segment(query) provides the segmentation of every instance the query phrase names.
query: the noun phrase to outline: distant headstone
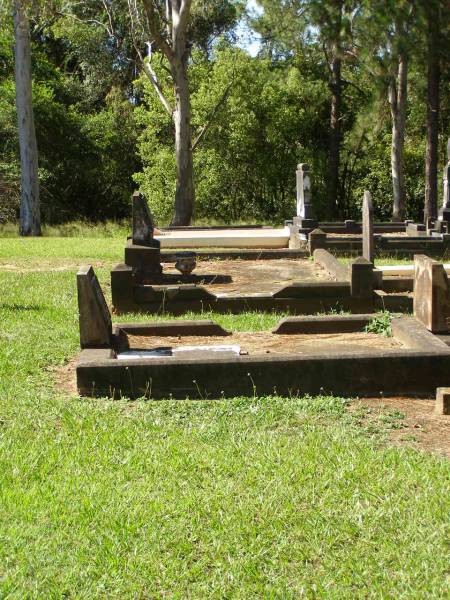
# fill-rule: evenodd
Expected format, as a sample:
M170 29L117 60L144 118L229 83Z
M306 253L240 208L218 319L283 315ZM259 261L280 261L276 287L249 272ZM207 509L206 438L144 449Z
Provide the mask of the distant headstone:
M447 160L446 164L444 168L443 181L443 203L441 208L439 211L439 215L438 220L443 222L450 223L450 137L447 144Z
M364 192L362 214L362 224L363 246L363 257L368 261L373 263L375 255L374 248L374 236L373 213L373 206L370 192L366 190Z
M444 333L448 331L448 319L450 316L450 295L449 284L446 272L442 264L424 255L416 255L414 258L414 299L413 304L414 316L425 325L428 330L434 333Z
M132 200L132 222L133 226L132 235L133 244L137 245L152 246L154 225L152 216L145 199L140 192L137 191L133 193Z
M297 166L296 177L296 184L297 196L296 209L297 215L294 221L295 225L306 227L310 226L314 227L316 223L316 219L313 208L311 196L311 179L309 165L302 163Z
M450 137L447 146L447 162L444 168L443 185L443 208L450 209Z
M112 336L112 328L111 315L107 305L101 288L92 266L82 266L77 273L77 284L80 334L80 345L82 349L87 348L103 348L111 346Z

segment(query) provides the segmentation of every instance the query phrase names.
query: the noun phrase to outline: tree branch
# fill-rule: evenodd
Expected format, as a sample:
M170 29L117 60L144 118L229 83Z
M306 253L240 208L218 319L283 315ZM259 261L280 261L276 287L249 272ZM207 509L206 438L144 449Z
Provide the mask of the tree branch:
M172 49L168 43L164 38L161 33L159 26L159 15L157 16L154 5L152 0L142 0L147 19L148 24L150 32L159 48L166 56L170 63L172 63L174 57Z
M156 74L151 65L148 61L143 60L143 65L144 71L147 76L151 82L161 102L169 115L173 118L173 109L171 105L165 96L159 83L158 83Z
M192 148L193 152L199 144L211 125L216 115L221 107L225 102L228 96L234 82L233 81L229 83L220 99L213 109L210 114L207 122L201 129L194 142L193 143Z

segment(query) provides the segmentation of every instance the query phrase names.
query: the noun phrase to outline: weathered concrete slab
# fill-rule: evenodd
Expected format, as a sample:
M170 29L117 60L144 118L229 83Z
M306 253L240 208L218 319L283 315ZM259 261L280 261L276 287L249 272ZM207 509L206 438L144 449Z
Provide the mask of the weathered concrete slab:
M182 321L168 321L153 323L145 323L141 324L137 323L117 324L113 326L116 329L132 335L159 336L229 336L230 332L211 320L184 320Z
M112 342L112 329L111 316L108 308L101 288L92 266L82 266L77 274L78 309L79 313L80 343L81 348L95 348L110 347Z
M340 351L300 355L258 357L242 356L196 360L175 358L130 360L124 361L113 359L106 361L79 364L77 368L77 385L82 394L99 396L110 395L136 398L145 396L155 398L218 398L257 394L262 395L270 394L291 395L330 393L347 396L412 395L434 395L436 387L440 385L450 385L450 353L402 351L344 352Z
M277 334L297 334L302 333L309 334L342 333L364 331L365 328L373 318L373 314L367 314L365 315L353 315L349 316L345 315L311 316L305 317L287 317L283 319L272 329L272 333Z
M443 333L448 331L448 320L450 316L450 294L448 278L443 265L432 259L424 255L415 255L414 288L414 316L426 326L428 330L434 333Z
M324 249L316 249L314 252L314 262L324 269L332 278L338 281L349 281L349 273L347 267L339 262L334 256Z

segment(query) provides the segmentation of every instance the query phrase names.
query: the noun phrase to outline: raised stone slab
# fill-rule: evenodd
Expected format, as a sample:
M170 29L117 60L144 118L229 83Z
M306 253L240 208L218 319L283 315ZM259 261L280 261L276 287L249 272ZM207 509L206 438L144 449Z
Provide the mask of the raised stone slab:
M428 330L434 333L443 333L448 331L448 319L450 315L450 307L449 282L443 264L440 263L424 255L416 255L414 265L414 316L425 325Z
M101 288L92 266L82 266L77 273L77 284L80 338L80 345L82 349L87 348L106 348L111 346L112 340L112 329L111 316L108 308Z
M288 226L278 229L262 228L239 230L235 229L213 230L173 230L164 232L164 234L155 237L161 242L161 248L175 248L186 249L209 248L235 248L244 249L248 248L269 249L275 249L284 248L288 249L290 236L290 230Z

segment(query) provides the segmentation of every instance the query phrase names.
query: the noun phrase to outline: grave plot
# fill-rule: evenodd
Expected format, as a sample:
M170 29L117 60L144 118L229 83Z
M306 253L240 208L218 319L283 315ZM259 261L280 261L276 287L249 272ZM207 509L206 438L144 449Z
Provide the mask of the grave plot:
M434 300L429 303L417 301L418 319L408 317L392 320L392 338L365 331L372 318L370 314L343 316L290 317L283 320L271 331L245 334L226 331L212 321L178 321L158 323L112 325L111 317L92 267L81 268L77 276L80 319L80 340L82 350L77 367L77 386L82 395L139 398L216 398L255 394L315 394L324 392L349 396L400 395L434 395L436 388L450 385L450 349L444 336L435 336L430 329L428 310L441 305ZM433 291L439 283L429 274L434 270L428 260L421 259L425 267L417 272L417 289L423 289L430 277Z
M384 281L381 272L374 269L373 257L372 228L370 195L366 199L367 226L364 235L364 257L356 259L348 266L342 265L324 249L314 251L314 260L297 258L264 258L250 257L218 260L199 260L195 252L182 252L171 254L171 263L160 251L159 241L155 239L153 223L146 202L138 193L133 198L133 234L125 249L125 263L116 266L111 273L112 302L115 313L136 312L182 314L189 311L241 312L251 310L288 312L292 314L313 314L332 310L359 313L381 309L407 311L412 309L412 299L407 295L412 289L412 284Z

